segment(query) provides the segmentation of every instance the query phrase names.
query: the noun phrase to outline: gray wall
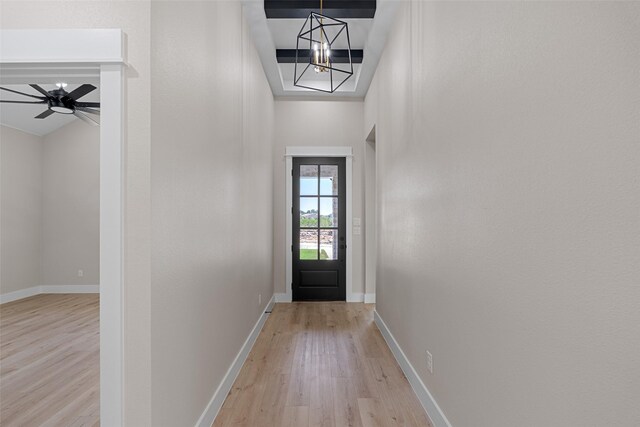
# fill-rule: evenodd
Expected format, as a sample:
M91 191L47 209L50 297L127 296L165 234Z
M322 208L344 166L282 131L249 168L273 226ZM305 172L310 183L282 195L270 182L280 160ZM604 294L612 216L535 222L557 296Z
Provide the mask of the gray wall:
M3 126L1 131L2 155L2 285L1 294L42 285L66 286L71 285L99 285L99 128L89 126L79 121L75 121L43 137L33 135ZM78 270L83 270L83 277L78 277Z
M152 2L152 86L151 109L152 149L151 153L152 207L152 297L151 301L152 347L152 426L190 426L196 423L272 295L273 163L273 98L243 17L240 2L230 1L200 2Z
M99 128L77 120L43 137L42 186L42 285L99 285L99 198L100 194L99 181L99 147L100 143ZM77 270L83 270L83 276L79 278Z
M377 309L450 421L455 427L568 426L640 426L640 285L640 2L429 2L403 2L366 102L365 130L377 126L379 235ZM433 354L434 373L426 371L426 350Z
M41 213L42 209L42 143L40 137L0 125L0 280L0 295L42 285L41 263L42 231Z

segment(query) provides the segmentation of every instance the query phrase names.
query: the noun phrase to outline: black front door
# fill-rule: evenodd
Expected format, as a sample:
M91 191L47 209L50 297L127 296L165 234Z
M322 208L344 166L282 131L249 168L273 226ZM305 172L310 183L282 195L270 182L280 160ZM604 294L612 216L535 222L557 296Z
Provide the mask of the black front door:
M293 264L292 296L294 301L311 301L315 300L346 301L346 227L345 158L293 158Z

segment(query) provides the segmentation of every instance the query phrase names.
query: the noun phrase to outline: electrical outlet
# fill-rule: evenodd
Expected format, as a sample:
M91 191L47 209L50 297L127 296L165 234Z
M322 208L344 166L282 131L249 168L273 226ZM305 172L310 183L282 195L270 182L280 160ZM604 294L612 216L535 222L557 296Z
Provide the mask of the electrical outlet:
M433 374L433 359L432 355L428 350L427 353L427 368L430 373Z
M258 299L258 303L261 304L262 299L261 294L259 294Z
M78 270L77 275L79 277L83 277L84 275L83 270Z

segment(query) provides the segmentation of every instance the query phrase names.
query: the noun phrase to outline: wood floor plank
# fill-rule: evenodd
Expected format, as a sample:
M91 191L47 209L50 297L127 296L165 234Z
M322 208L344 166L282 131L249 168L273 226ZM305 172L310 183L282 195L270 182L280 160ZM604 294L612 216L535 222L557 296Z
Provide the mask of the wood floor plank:
M272 372L268 380L261 403L260 410L260 415L262 424L267 427L271 426L282 425L284 416L284 409L288 393L290 378L290 374L282 374L278 372Z
M309 425L313 427L335 427L335 423L334 408L332 390L332 379L331 375L329 355L323 354L318 354L313 356L313 363L316 368L311 383L310 392Z
M363 427L383 427L389 425L388 415L387 415L385 410L379 399L359 398L358 401L358 407L361 420Z
M334 414L337 426L362 427L362 424L358 408L356 390L350 379L351 378L333 378L332 387L332 391L334 398Z
M309 410L308 406L286 406L285 409L283 427L309 427Z
M99 296L95 294L44 294L0 305L0 426L88 426L99 425Z
M227 398L213 426L279 427L284 426L338 427L399 426L426 427L431 425L423 409L374 322L372 305L345 303L295 303L291 304L276 304Z

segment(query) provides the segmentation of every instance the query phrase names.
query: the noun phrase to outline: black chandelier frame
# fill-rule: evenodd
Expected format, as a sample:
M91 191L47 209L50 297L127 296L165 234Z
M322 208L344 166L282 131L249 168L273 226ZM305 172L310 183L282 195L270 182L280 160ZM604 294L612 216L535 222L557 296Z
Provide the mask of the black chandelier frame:
M297 37L295 65L294 72L294 86L329 93L333 93L347 81L353 74L353 63L351 53L351 47L348 27L348 23L316 12L311 12L305 21ZM349 68L349 71L342 69L333 67L334 62L331 55L328 59L329 66L314 63L313 44L317 42L321 50L323 47L322 43L327 43L330 51L333 51L332 46L338 38L344 32L346 36ZM329 70L329 76L330 90L299 84L300 80L311 66L320 66L325 69ZM299 50L301 52L300 43L309 43L309 62L300 62ZM324 27L334 27L336 26L343 26L331 40L328 36ZM334 87L334 72L345 74L346 76L341 82ZM318 31L324 36L325 41L313 39L313 34ZM305 66L303 71L298 76L298 65ZM331 21L325 24L325 20ZM314 26L314 21L318 25Z

